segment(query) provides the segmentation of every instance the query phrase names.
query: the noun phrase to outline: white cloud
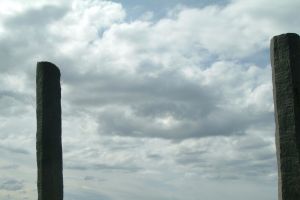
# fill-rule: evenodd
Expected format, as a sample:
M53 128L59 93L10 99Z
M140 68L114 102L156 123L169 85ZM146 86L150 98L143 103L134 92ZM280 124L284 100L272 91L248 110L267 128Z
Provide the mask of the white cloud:
M140 18L127 21L123 4L107 1L74 1L27 1L1 1L0 6L0 32L0 57L2 61L0 82L3 87L0 91L0 122L1 138L0 149L3 160L0 164L0 172L23 177L22 188L30 199L35 198L36 193L33 189L36 175L34 139L35 135L34 86L34 64L41 59L52 61L62 69L63 135L66 197L73 199L126 199L185 199L192 200L199 196L212 200L226 197L230 199L274 199L276 176L271 74L269 65L259 63L255 57L261 51L266 58L270 38L275 34L292 31L299 32L297 17L298 1L236 0L222 6L215 5L199 8L177 6L164 18L154 20L151 12L146 13ZM227 193L233 186L240 190L234 194ZM9 199L6 194L0 192L0 197ZM6 166L20 166L8 170ZM21 174L25 170L27 175Z
M2 179L0 183L0 190L7 190L12 191L19 190L23 188L23 183L20 181L18 181L14 179L4 179L4 180Z

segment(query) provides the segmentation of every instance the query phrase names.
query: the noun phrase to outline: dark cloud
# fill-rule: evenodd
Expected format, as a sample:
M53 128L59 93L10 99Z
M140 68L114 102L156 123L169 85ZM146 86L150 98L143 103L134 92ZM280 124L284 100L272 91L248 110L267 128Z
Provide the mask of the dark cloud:
M197 104L203 105L197 109L204 109L213 106L215 102L213 97L214 93L208 92L210 88L201 87L194 83L184 79L177 71L169 71L159 75L158 77L153 78L143 74L123 75L121 73L103 74L87 74L83 77L79 77L76 82L70 82L75 85L70 85L73 89L72 97L70 101L76 104L89 106L111 104L131 104L136 105L138 103L145 103L146 107L148 102L153 103L156 101L161 102L162 106L167 103L168 103L171 98L174 102L183 103L190 103L198 101ZM152 111L152 107L140 109L141 114L152 114L146 112L157 112L157 109ZM163 109L168 110L168 107Z
M264 141L262 138L247 136L237 136L231 144L229 149L233 150L232 153L224 152L225 153L218 152L221 150L211 148L207 146L202 150L197 150L193 148L188 149L184 149L178 152L174 158L176 163L195 173L202 174L206 174L208 179L217 179L221 180L232 179L270 179L275 180L273 175L277 167L275 153L272 147L272 143ZM224 141L215 142L218 144L227 146L229 144ZM216 157L216 155L221 153L222 154ZM221 145L219 148L223 148Z
M108 181L106 179L100 178L93 176L85 176L84 179L86 181L95 181L99 182Z
M87 73L81 76L77 75L79 79L65 79L65 83L69 86L70 91L66 97L72 104L75 110L84 110L98 115L98 121L100 125L99 131L101 134L129 136L134 137L156 137L170 139L180 140L188 138L221 135L235 135L244 134L244 131L250 126L257 126L261 124L269 123L272 116L272 112L264 112L260 113L254 112L249 108L245 107L240 110L234 107L230 108L219 106L227 103L224 100L224 95L227 95L227 89L223 91L219 88L214 88L208 85L202 85L192 80L185 78L179 71L173 70L160 73L157 77L152 77L147 74L136 74L130 75L126 74L114 73L93 74ZM178 123L167 128L160 124L155 123L155 120L170 116ZM101 108L101 112L93 111L94 107ZM130 116L125 113L130 110L131 114Z
M47 57L52 58L55 53L53 50L58 38L52 34L50 32L48 28L51 23L60 19L68 12L68 8L64 6L58 6L47 5L37 8L29 8L20 13L5 19L3 24L5 31L0 38L0 43L1 47L0 54L0 58L2 62L0 67L3 71L7 71L13 73L21 72L29 77L29 80L31 80L35 71L34 68L36 64L38 57Z
M39 28L40 29L44 29L50 23L55 21L61 18L67 13L68 9L67 7L49 5L45 5L45 6L38 8L28 9L17 15L7 19L5 22L6 27L12 29L16 29L17 31L21 29L29 29L34 28L37 32Z
M6 165L1 165L0 168L2 170L15 170L19 168L20 166L21 165L13 164L8 164Z
M5 90L0 91L0 115L5 117L9 117L16 116L16 115L20 116L24 115L28 111L28 107L26 107L26 103L27 105L32 103L32 99L30 95L24 92L11 91Z
M241 113L233 112L226 109L213 109L206 115L196 115L193 119L193 108L198 109L197 105L189 104L184 104L188 109L183 111L186 112L190 111L192 118L187 117L183 118L176 118L178 124L168 127L164 127L164 124L159 124L155 123L155 117L160 117L167 116L171 113L177 110L169 110L169 112L164 112L163 108L160 113L154 117L145 115L137 115L127 116L122 109L118 110L119 109L108 108L99 114L99 121L100 127L99 132L103 134L137 137L154 137L169 139L180 140L190 138L224 135L225 136L245 134L245 130L250 127L261 124L272 116L272 113L269 113L266 119L263 115L251 113L247 116ZM175 112L175 115L170 115L177 117Z
M136 166L126 166L121 164L117 165L99 164L85 164L85 165L77 163L66 163L65 165L64 163L64 168L72 170L100 170L115 171L132 172L136 172L141 170L144 169Z
M1 178L0 181L0 190L15 191L17 191L23 189L24 186L23 181L21 181L11 178Z
M147 157L152 160L160 160L164 158L160 155L156 154L148 154Z
M73 191L75 190L66 190L65 193L65 197L66 199L79 200L85 199L92 200L110 200L112 199L108 196L100 193L101 192L96 192L80 189L82 190Z
M221 171L217 174L234 174L234 171L238 172L240 178L259 179L263 177L265 178L271 174L276 171L276 160L274 154L270 154L267 159L263 159L259 160L255 159L240 159L225 161L221 164L223 165L216 169L220 170Z
M0 145L0 149L11 153L18 154L28 154L26 155L30 154L29 151L23 148L5 145Z
M185 165L196 164L207 165L208 163L208 162L202 155L206 153L206 151L200 151L194 150L196 151L180 152L180 153L175 160L176 160L177 163Z

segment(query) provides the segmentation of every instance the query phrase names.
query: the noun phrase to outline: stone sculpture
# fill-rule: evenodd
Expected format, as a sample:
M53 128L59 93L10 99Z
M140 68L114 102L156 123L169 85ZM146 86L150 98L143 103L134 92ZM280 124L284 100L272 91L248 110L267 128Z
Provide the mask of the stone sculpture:
M61 132L61 103L60 70L53 64L48 62L37 62L36 81L36 100L37 106L36 110L37 118L37 125L36 142L37 158L38 178L37 182L38 192L38 200L63 200L63 174L62 155Z
M275 111L276 133L275 132L277 154L278 172L278 188L279 200L300 200L300 38L297 34L289 33L276 36L271 40L271 60L272 68L273 90L274 105Z

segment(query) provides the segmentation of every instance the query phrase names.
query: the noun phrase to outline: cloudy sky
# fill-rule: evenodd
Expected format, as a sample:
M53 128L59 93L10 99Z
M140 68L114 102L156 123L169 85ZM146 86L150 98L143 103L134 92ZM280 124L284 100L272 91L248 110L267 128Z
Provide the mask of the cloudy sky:
M277 198L277 170L275 153L271 71L269 59L269 43L272 36L287 32L300 33L299 0L131 0L39 0L0 0L0 56L1 62L0 87L0 200L28 200L37 199L35 143L36 126L35 109L35 70L37 62L45 60L55 63L61 70L63 125L64 188L65 200L148 200L273 200Z

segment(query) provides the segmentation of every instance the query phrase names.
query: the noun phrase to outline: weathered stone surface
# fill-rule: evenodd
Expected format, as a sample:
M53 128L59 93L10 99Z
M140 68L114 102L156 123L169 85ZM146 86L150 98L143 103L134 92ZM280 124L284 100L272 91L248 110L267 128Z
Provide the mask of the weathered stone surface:
M63 175L61 133L61 104L60 71L54 64L47 62L37 62L36 81L36 96L37 110L36 108L37 120L36 147L37 153L38 181L37 179L38 195L38 200L63 200Z
M278 186L279 200L300 200L300 38L297 34L289 33L273 37L271 44L271 57L273 86L273 93L275 113L276 131L275 135L277 152L278 174Z

